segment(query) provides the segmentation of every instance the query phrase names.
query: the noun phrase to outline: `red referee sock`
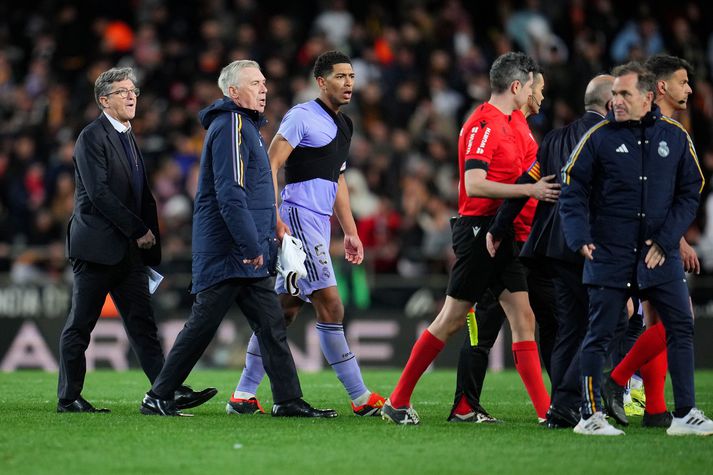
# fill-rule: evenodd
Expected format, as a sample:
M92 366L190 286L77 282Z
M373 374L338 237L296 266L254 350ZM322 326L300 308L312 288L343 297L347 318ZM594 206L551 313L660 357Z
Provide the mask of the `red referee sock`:
M437 338L427 330L425 330L414 345L411 354L407 363L394 390L389 398L392 406L396 408L410 405L410 398L415 387L421 376L438 355L445 345L445 343Z
M539 354L536 341L522 341L511 344L516 368L525 386L539 418L545 418L550 404L550 398L545 387L543 380Z
M453 411L455 414L462 415L466 415L474 411L468 402L466 396L462 395L458 403Z
M667 351L665 349L650 361L641 367L640 372L643 379L646 397L646 412L650 414L658 414L667 411L664 392L667 369Z
M664 328L661 323L657 323L642 333L632 348L623 359L611 373L612 379L621 386L625 386L634 373L666 349L666 336Z

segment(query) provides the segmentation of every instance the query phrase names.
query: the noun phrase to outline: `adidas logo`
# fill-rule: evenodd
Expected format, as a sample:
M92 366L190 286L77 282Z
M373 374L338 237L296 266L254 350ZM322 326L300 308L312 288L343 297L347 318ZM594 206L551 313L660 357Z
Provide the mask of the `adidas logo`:
M625 144L621 144L616 150L616 152L623 153L629 153L629 151Z
M700 419L695 417L690 417L686 422L687 425L692 425L699 426L705 422L705 420L704 419Z

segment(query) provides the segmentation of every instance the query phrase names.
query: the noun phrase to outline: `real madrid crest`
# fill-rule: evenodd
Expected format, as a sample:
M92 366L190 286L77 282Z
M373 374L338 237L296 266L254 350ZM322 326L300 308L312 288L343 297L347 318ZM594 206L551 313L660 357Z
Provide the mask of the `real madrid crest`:
M663 158L667 157L669 154L669 149L666 141L661 141L658 146L658 154Z

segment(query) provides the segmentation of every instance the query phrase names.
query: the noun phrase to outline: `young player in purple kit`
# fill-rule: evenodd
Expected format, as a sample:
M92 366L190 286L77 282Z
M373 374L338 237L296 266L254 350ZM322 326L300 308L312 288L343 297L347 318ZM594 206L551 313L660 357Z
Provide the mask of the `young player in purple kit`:
M268 151L276 190L278 170L284 165L286 184L282 191L276 232L279 240L287 232L302 241L307 255L305 265L309 276L299 281L300 297L287 294L282 277L278 275L276 285L287 324L293 322L304 302L312 302L317 316L317 329L322 352L349 394L354 414L361 416L379 415L385 399L378 394L370 392L365 385L355 356L349 349L343 330L344 307L340 298L329 252L330 244L330 218L334 210L344 233L345 260L358 266L363 260L363 249L351 211L348 190L343 173L353 130L352 121L338 109L350 102L355 77L349 56L337 51L330 51L318 56L314 68L314 75L320 90L319 98L295 106L287 112ZM254 333L247 347L246 365L236 389L226 407L227 414L263 413L256 397L256 391L265 373L259 348Z

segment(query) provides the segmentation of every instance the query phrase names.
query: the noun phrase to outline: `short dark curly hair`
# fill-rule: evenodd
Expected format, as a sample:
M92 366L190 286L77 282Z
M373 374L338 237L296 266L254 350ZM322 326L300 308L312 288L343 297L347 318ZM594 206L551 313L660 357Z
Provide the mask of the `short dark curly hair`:
M315 78L328 76L331 73L335 64L341 64L343 63L352 64L350 57L340 51L332 50L321 54L315 61L313 72Z

